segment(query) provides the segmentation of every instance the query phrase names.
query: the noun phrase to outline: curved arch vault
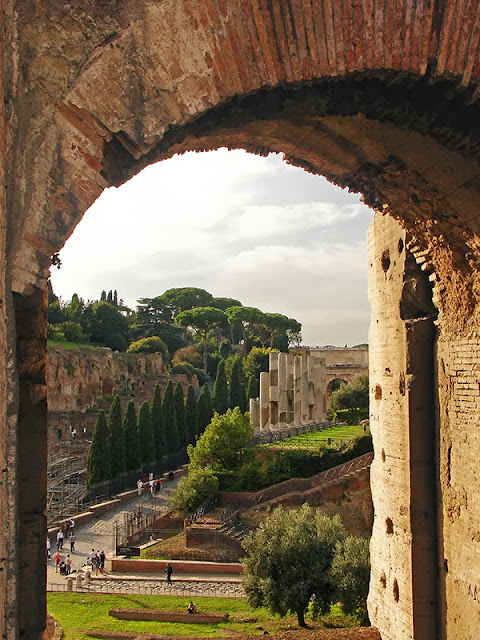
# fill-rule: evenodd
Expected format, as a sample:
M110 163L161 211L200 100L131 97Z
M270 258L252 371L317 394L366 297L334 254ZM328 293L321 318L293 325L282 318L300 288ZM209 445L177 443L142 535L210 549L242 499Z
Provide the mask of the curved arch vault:
M5 0L3 7L1 131L1 241L3 248L1 279L1 456L0 515L4 525L0 545L0 592L4 638L39 638L45 625L45 571L44 554L46 450L45 343L45 292L51 256L61 247L87 209L106 186L120 184L149 163L189 149L242 148L255 153L283 152L288 161L361 193L378 214L369 236L369 292L372 309L370 372L375 459L371 470L375 512L369 609L383 640L476 638L480 613L480 504L478 419L480 410L479 259L480 182L479 54L480 12L476 0L419 0L415 2L378 0L136 0L95 2L91 0L20 2Z

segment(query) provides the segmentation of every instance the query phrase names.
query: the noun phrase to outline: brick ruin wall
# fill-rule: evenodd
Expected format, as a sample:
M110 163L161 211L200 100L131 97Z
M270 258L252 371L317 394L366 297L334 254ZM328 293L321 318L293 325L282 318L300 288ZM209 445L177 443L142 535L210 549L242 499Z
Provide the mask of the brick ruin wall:
M132 400L137 411L144 401L151 403L156 385L164 392L170 378L176 383L180 380L186 393L189 382L185 375L176 375L170 376L160 353L150 354L131 354L115 352L108 348L91 349L87 348L65 349L60 346L47 348L47 391L48 395L49 451L54 451L66 446L71 454L84 455L94 429L98 410L102 409L108 414L113 397L119 394L123 413L128 402ZM195 375L191 382L198 391L198 382Z

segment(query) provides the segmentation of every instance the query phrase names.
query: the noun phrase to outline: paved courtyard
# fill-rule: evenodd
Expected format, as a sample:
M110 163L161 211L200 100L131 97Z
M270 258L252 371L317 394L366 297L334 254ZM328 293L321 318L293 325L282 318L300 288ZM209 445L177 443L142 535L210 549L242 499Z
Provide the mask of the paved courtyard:
M244 593L239 576L220 575L212 574L207 576L182 572L181 576L173 576L172 586L167 585L163 572L156 574L109 574L105 576L93 577L91 584L82 586L82 591L89 592L118 593L142 593L164 595L175 594L189 596L199 595L233 597L242 597ZM141 495L124 502L86 523L75 527L76 540L74 552L70 554L72 561L72 574L75 589L75 577L78 571L89 569L88 556L92 549L106 552L107 559L115 554L115 525L123 526L125 513L154 506L161 512L168 510L168 498L179 480L175 479L171 482L165 483L161 493L152 501L148 494L148 488L144 488ZM55 572L55 562L53 558L56 548L52 544L52 559L47 562L47 591L62 591L67 589L67 577ZM66 541L61 552L63 560L70 552L70 544Z

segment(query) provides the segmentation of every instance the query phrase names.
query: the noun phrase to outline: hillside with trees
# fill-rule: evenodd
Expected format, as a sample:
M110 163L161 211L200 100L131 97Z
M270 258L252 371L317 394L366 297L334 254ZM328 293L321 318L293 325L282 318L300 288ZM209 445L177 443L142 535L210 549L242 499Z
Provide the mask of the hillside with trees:
M173 288L156 297L139 299L135 310L128 308L115 290L102 291L99 300L85 301L75 293L67 303L57 297L49 284L48 301L48 339L62 344L67 342L102 346L130 353L149 353L160 352L170 372L185 374L190 379L196 375L201 385L215 381L219 364L222 360L228 380L233 376L234 385L230 386L221 380L223 398L217 401L225 403L225 408L237 406L246 409L246 390L249 389L249 397L256 393L260 371L268 371L268 354L271 350L286 351L301 341L301 325L297 320L278 313L269 313L253 307L245 307L238 299L214 296L205 290L193 287Z

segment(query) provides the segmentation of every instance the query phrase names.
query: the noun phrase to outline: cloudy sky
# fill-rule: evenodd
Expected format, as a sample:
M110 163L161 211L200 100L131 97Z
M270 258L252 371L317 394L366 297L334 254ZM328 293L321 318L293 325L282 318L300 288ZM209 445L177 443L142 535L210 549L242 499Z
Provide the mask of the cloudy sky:
M221 150L208 153L189 153L152 165L121 187L106 190L88 211L61 252L62 268L52 270L52 283L55 293L66 300L75 292L86 300L98 299L102 290L116 289L128 306L135 307L137 298L156 296L173 287L194 286L206 289L215 296L238 298L244 305L259 307L262 311L282 313L303 323L303 343L311 345L351 345L367 341L369 318L366 276L366 232L373 213L359 201L359 196L341 190L323 179L286 164L278 153L262 158L239 151Z

